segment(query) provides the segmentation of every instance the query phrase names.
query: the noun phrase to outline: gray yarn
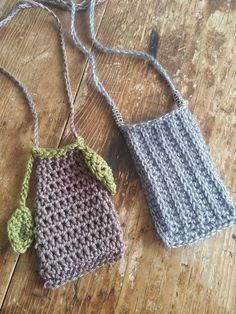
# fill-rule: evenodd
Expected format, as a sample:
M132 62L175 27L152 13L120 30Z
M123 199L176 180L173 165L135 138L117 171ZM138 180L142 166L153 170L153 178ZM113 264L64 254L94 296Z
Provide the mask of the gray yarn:
M94 27L94 0L90 1L90 29L91 37L96 48L105 53L132 56L145 60L152 64L165 80L170 88L179 108L158 119L129 125L124 123L120 127L131 153L141 180L149 205L157 231L168 247L177 247L194 243L236 223L236 206L215 167L199 127L187 107L186 102L175 87L169 75L155 58L144 52L108 48L102 45L96 38Z
M127 56L132 57L136 57L143 60L148 61L154 68L164 79L169 87L173 95L174 100L178 106L181 106L185 101L181 95L181 94L176 88L171 78L167 72L163 67L158 61L158 60L148 53L140 51L120 49L108 48L103 45L97 40L96 35L94 23L95 17L95 4L96 4L95 0L90 0L90 9L89 18L90 32L91 38L95 47L99 50L104 53L119 55Z
M166 81L172 92L174 100L179 107L184 103L184 99L182 97L180 93L175 87L170 77L166 71L158 61L153 57L147 53L143 52L134 51L128 50L123 50L113 49L105 47L97 41L96 36L94 24L94 13L95 9L96 1L92 0L94 1L90 1L90 22L89 20L90 28L90 32L93 42L98 49L105 53L109 53L130 56L134 57L138 57L147 61L150 62L159 73ZM92 71L93 79L96 86L99 92L104 96L111 108L114 119L118 127L121 127L124 123L123 119L114 101L101 82L96 73L96 60L94 56L90 53L82 43L78 37L77 33L75 29L75 24L76 6L72 0L71 2L71 33L74 43L85 56L88 60L90 64Z
M67 4L65 7L65 1L61 0L60 1L50 0L37 0L37 2L56 6L63 9L69 10L71 13L71 22L70 26L72 38L75 44L78 48L85 56L88 60L91 67L92 73L93 78L95 85L100 93L104 96L108 104L111 108L114 119L118 127L121 127L124 123L123 119L114 101L101 82L97 75L96 62L95 58L82 43L79 38L75 29L75 17L77 9L77 5L71 0L66 0ZM159 73L166 81L172 92L174 100L179 107L184 103L184 99L182 97L180 93L175 87L170 77L166 71L158 61L148 53L128 50L123 50L113 49L105 47L97 41L96 36L94 24L94 13L95 7L98 3L105 2L101 0L101 2L93 0L94 1L90 1L90 31L91 37L96 47L97 48L106 53L110 53L135 57L138 57L151 63L154 67Z
M100 81L96 73L96 60L93 55L89 52L79 39L75 29L75 22L76 6L72 1L71 3L71 25L70 23L71 35L73 40L75 44L88 60L90 64L92 72L94 82L98 90L106 99L111 108L113 116L115 120L117 125L119 126L123 125L123 121L122 117L117 108L115 103L112 98L108 93Z
M170 77L166 71L158 61L153 57L147 53L143 52L134 51L128 50L121 50L104 47L96 38L94 23L94 19L96 0L91 0L90 3L90 21L89 19L91 37L96 48L100 50L105 53L117 54L135 57L138 57L147 61L153 66L166 81L172 92L174 100L179 107L184 103L184 99L182 97L180 93L175 87ZM89 62L92 70L93 79L96 86L99 92L104 96L111 108L114 119L118 127L121 127L124 123L123 119L114 101L110 95L106 90L98 77L96 73L96 60L93 55L89 52L79 39L77 33L75 29L75 21L76 7L75 3L71 0L71 34L74 42L81 52L85 55Z
M71 1L69 0L38 0L37 2L47 5L51 5L65 10L71 10ZM87 0L83 0L81 3L77 4L75 4L75 8L76 12L81 11L83 11L87 9L89 5ZM95 5L101 4L106 0L96 0L95 3L96 1Z
M186 102L174 85L169 75L156 59L144 52L108 48L103 46L96 38L94 27L94 10L95 0L90 0L90 31L95 47L105 53L124 55L135 57L148 61L161 75L165 79L179 108L158 119L129 125L125 124L113 100L103 87L96 74L96 60L81 43L74 29L75 8L72 4L71 21L71 34L76 45L88 59L91 66L95 83L98 89L106 98L111 108L117 123L123 133L133 158L145 192L157 231L168 247L175 247L190 244L207 237L221 230L230 226L236 222L236 205L216 170L200 130L192 115L186 106Z
M20 89L24 95L30 110L32 117L34 124L33 122L34 134L34 142L36 147L39 147L39 140L38 125L39 125L37 112L32 98L28 91L23 84L8 71L2 67L0 65L0 71L16 84Z
M217 173L205 142L197 124L185 105L157 119L140 123L122 126L122 130L134 161L145 192L157 231L168 247L177 247L194 243L236 223L236 205Z
M95 58L82 43L79 38L75 29L75 15L77 11L84 10L88 7L87 1L83 1L79 4L75 4L72 0L36 0L36 2L54 6L63 9L70 11L71 17L70 25L71 33L72 38L75 44L88 60L92 71L92 74L95 85L98 90L105 98L107 102L111 108L114 119L117 125L120 126L124 124L122 117L114 101L104 87L97 75L96 62ZM104 2L106 0L97 0L94 4L95 6Z
M2 28L8 24L19 12L26 9L35 8L40 8L46 11L55 19L59 29L60 43L61 50L62 52L64 72L64 78L70 111L70 127L73 134L76 139L78 136L75 126L74 119L74 110L73 99L70 81L69 74L68 64L64 38L64 33L62 25L59 19L55 14L55 13L42 4L41 3L29 0L25 0L17 3L7 16L0 21L0 28ZM39 145L38 126L38 122L33 114L34 132L34 143L37 148Z

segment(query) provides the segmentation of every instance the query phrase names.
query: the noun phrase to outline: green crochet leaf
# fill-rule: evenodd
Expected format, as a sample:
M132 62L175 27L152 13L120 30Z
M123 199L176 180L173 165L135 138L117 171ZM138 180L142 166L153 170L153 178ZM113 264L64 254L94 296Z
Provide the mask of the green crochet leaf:
M33 221L31 212L28 207L24 206L22 206L18 209L17 209L8 222L7 227L8 237L12 247L15 252L20 254L24 253L31 244L33 240Z
M96 177L99 181L101 181L111 194L114 195L116 192L116 186L112 172L111 168L108 165L105 160L94 151L87 146L85 148L81 150L82 153L85 159L85 161L87 165L91 171Z

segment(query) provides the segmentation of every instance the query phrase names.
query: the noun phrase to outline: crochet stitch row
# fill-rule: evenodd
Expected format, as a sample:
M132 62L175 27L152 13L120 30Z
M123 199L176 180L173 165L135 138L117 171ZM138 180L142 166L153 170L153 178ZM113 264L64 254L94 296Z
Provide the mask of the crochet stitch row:
M86 145L82 137L78 137L76 142L72 144L67 145L62 148L53 149L43 148L38 148L34 147L32 151L33 156L41 159L57 157L63 156L69 151L76 148L83 154L86 163L88 167L98 180L102 182L109 192L113 195L116 193L116 186L112 172L111 168L108 165L105 160L101 157L93 150Z
M62 148L55 149L39 148L34 147L32 150L32 154L29 159L26 169L25 177L24 178L20 195L18 208L8 222L7 229L9 240L14 251L21 254L25 252L31 244L33 240L33 218L30 209L26 206L26 202L29 190L30 176L32 171L34 158L45 159L59 157L66 155L66 153L76 148L82 153L86 164L92 173L107 189L113 196L116 191L116 186L112 172L106 161L93 150L86 145L83 138L78 137L77 141Z

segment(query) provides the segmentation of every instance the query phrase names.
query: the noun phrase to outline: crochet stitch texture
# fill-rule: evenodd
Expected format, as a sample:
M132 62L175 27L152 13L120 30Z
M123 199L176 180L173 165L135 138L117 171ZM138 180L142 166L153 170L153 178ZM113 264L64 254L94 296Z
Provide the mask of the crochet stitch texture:
M140 176L157 230L165 243L170 247L177 247L195 242L231 225L236 222L236 205L218 174L214 166L207 147L200 130L190 112L186 106L182 106L158 119L145 122L122 126L123 132Z
M105 98L110 107L115 121L118 127L124 134L131 152L147 197L157 230L167 245L171 247L176 247L193 243L235 223L236 213L236 205L216 171L203 138L200 130L186 106L186 101L176 87L170 76L158 59L148 53L143 51L106 47L96 38L95 23L95 0L90 0L89 22L90 34L94 47L103 53L122 56L134 57L145 61L150 64L165 82L170 91L175 102L179 108L159 119L130 125L126 124L116 104L104 87L96 73L96 58L86 49L76 33L75 18L76 7L72 3L71 10L71 35L76 46L88 59L92 71L94 82L98 90Z
M28 195L30 178L31 173L33 165L33 158L34 157L30 156L27 166L25 175L22 186L18 207L8 222L7 225L8 238L14 251L21 254L26 252L26 251L30 246L33 240L33 220L32 215L30 209L26 205L26 200Z
M46 287L55 288L68 281L73 280L103 265L118 260L123 254L123 244L122 233L115 209L108 193L115 194L116 187L111 169L103 159L85 144L83 139L78 136L75 125L73 99L69 77L69 73L62 25L58 17L48 8L37 2L28 0L17 3L8 15L0 21L0 28L5 26L10 21L22 10L33 8L40 8L48 12L55 20L59 29L60 41L63 62L65 86L70 110L69 125L73 136L78 140L74 143L58 149L50 149L40 148L39 135L39 120L33 99L23 84L8 71L0 66L0 71L15 83L20 89L24 95L33 118L34 144L25 175L19 200L18 208L9 221L7 226L9 239L14 250L18 253L24 253L33 241L33 232L35 236L36 248L39 258L40 272ZM35 209L35 222L34 226L32 214L26 205L29 188L29 183L33 166L36 162L37 191ZM82 3L76 7L81 10L86 8L86 3Z
M40 266L40 273L45 282L44 286L48 288L55 288L68 281L76 279L104 264L111 263L120 259L123 253L123 246L122 233L114 206L103 184L92 174L85 161L83 154L76 147L68 150L62 156L38 158L36 169L37 186L35 216L35 239L36 243L35 247L39 256Z
M33 150L33 157L48 158L57 157L65 155L65 153L73 148L76 148L80 150L85 159L85 162L90 170L96 177L100 181L102 182L109 192L113 195L116 193L116 186L112 172L111 168L108 165L104 159L100 156L93 150L85 144L83 137L78 137L75 143L67 145L61 148L55 149L40 148L34 147Z

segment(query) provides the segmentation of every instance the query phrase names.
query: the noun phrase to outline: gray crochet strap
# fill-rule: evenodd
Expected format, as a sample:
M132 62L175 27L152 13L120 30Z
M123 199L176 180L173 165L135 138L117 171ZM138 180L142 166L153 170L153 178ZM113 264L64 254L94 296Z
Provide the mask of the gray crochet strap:
M90 10L89 19L90 29L90 33L93 43L96 47L96 48L105 53L111 54L124 55L122 56L136 57L140 59L142 59L146 61L154 67L154 68L161 76L165 81L172 92L173 98L178 107L180 107L185 104L185 101L180 93L175 86L171 78L167 72L164 68L159 62L158 60L148 53L140 51L130 50L119 49L109 48L104 46L97 40L96 36L94 23L95 17L95 0L91 0L90 3ZM108 98L108 103L110 102Z
M137 57L149 62L159 74L163 77L171 91L174 99L178 107L181 107L185 102L179 91L176 88L170 77L166 71L158 61L152 56L148 53L128 50L121 50L108 48L103 46L96 38L94 23L96 0L90 0L90 32L93 42L98 49L105 53L124 55L128 56ZM96 60L93 55L89 52L79 39L75 29L75 22L76 6L72 1L71 8L71 33L73 40L82 53L86 56L90 64L92 71L93 79L98 90L102 95L106 98L107 102L111 108L113 116L118 127L121 127L124 123L123 119L114 101L102 84L98 77L96 73Z
M39 140L38 125L39 125L37 112L32 98L28 91L20 81L12 74L2 67L0 65L0 72L4 74L18 86L24 95L30 110L32 117L33 121L34 137L34 144L37 148L39 145Z
M124 124L122 117L116 106L115 102L106 90L101 82L98 77L96 71L96 60L94 57L82 43L77 35L75 28L75 15L77 11L84 10L88 7L88 1L83 1L79 4L75 4L72 0L36 0L38 3L42 3L53 6L70 11L71 13L71 33L73 40L75 44L78 48L85 56L88 60L92 70L92 74L95 85L99 92L104 96L111 108L114 119L117 125L120 126ZM103 0L97 0L93 5L97 5L104 2Z
M65 10L69 10L70 12L72 5L72 1L70 0L36 0L36 2L42 3L42 4L54 6ZM83 0L81 3L75 4L75 8L76 12L81 11L83 11L87 9L89 5L89 1L85 0ZM105 0L96 0L96 5L102 4Z
M79 38L75 29L75 22L76 6L72 1L71 8L71 26L70 24L71 30L71 34L74 42L79 49L85 56L88 60L92 70L92 74L94 82L99 92L104 96L111 108L114 119L117 125L120 126L124 124L122 117L116 106L115 102L106 90L98 77L96 72L96 60L95 58L87 49L82 43Z
M7 16L3 18L0 22L0 28L2 28L8 24L19 12L26 9L35 8L40 8L48 12L56 21L57 25L59 29L60 41L60 45L62 53L63 61L64 73L64 78L70 111L70 127L73 134L77 139L78 135L75 128L74 117L74 112L73 99L69 75L68 65L64 39L64 34L62 25L58 17L54 13L54 12L49 9L42 4L29 0L25 0L27 1L22 1L17 3L16 5ZM18 85L24 93L28 102L29 106L31 110L34 124L34 143L37 148L39 146L38 123L38 119L35 108L33 105L32 99L27 91L19 81L14 78L12 74L9 74L6 70L2 69L3 74L4 73Z

